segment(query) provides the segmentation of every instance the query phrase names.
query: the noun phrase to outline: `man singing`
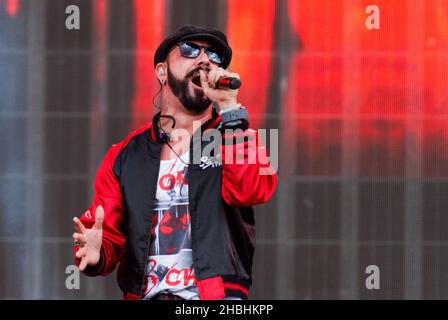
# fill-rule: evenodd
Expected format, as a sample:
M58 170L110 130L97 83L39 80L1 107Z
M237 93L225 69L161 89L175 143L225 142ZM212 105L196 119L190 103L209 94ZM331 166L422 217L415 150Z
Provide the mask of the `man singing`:
M126 299L178 300L183 299L247 299L252 281L252 266L255 243L254 205L264 203L270 199L277 185L277 177L267 158L265 149L249 127L247 110L237 101L238 89L227 84L231 78L238 83L239 75L226 70L232 59L232 51L224 34L216 30L191 26L185 26L164 40L156 50L154 58L155 74L161 85L162 105L152 122L131 133L127 138L109 149L95 177L93 203L80 219L74 217L75 260L81 271L90 276L111 274L118 262L118 282ZM219 141L218 154L204 155L216 141L212 139L200 139L206 130L217 130L223 137ZM175 130L189 134L179 137ZM194 139L199 135L199 143L196 149ZM255 161L249 161L251 153L256 155ZM235 157L225 157L228 153Z

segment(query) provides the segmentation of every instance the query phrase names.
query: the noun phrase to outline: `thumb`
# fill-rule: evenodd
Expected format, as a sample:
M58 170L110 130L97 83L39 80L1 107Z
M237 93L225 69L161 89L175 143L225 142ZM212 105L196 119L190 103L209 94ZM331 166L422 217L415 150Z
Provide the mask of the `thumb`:
M95 222L94 227L101 230L104 219L104 210L102 206L100 205L96 208L95 215Z
M203 70L199 70L201 85L204 92L210 89L210 84L208 82L208 77L205 71Z

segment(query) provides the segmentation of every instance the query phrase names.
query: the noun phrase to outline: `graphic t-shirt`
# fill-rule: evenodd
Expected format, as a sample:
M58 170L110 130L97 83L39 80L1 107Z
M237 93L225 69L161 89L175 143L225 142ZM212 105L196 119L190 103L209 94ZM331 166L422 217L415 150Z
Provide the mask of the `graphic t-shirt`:
M182 161L178 158L161 161L158 179L155 208L152 219L151 238L149 254L147 262L144 292L144 299L149 299L160 293L169 293L177 295L185 299L199 299L193 267L192 258L191 231L188 191L188 182L184 180L188 167L189 151L181 156Z

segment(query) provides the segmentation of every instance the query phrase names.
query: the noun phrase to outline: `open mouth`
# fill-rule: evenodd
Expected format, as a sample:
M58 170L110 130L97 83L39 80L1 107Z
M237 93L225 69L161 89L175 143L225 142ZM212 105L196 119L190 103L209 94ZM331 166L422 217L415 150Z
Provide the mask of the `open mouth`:
M198 74L194 76L193 76L191 80L192 83L196 86L202 88L200 77L200 75Z

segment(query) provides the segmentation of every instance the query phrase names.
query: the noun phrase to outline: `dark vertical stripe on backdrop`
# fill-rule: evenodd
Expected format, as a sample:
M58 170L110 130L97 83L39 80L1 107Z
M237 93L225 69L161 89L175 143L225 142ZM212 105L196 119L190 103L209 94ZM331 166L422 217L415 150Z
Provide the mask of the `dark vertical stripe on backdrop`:
M190 24L200 26L214 27L225 31L226 23L225 19L226 13L226 2L223 0L212 1L208 0L168 0L169 4L169 11L167 30L168 34L187 24Z

